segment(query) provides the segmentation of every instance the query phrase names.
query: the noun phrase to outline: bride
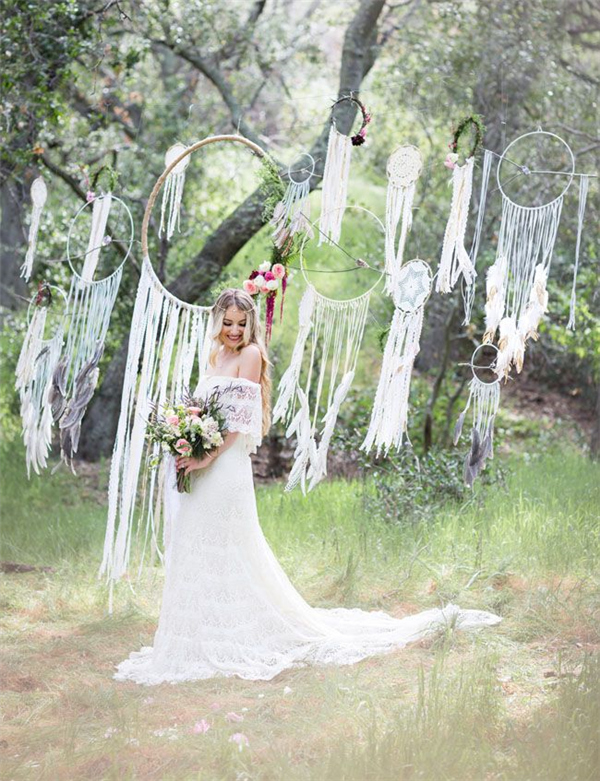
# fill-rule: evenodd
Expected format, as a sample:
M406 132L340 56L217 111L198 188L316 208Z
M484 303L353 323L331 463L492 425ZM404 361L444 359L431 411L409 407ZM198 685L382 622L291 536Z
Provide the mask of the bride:
M499 622L501 617L483 611L463 610L452 604L400 619L380 611L341 608L327 609L311 607L295 589L273 554L259 526L250 456L268 429L270 418L270 391L269 364L253 299L240 289L223 290L212 309L213 343L208 372L200 379L195 395L202 395L218 388L229 428L222 447L201 459L178 457L175 465L193 476L191 494L180 494L165 557L165 581L160 616L153 647L143 647L118 665L114 678L148 685L225 676L268 681L285 669L314 664L349 665L371 655L391 652L446 625L474 628Z

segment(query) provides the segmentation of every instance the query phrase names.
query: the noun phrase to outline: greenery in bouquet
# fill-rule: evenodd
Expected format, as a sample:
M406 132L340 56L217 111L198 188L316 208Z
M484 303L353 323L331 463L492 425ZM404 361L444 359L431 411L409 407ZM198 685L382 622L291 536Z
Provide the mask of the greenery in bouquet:
M166 405L161 409L154 408L149 419L146 438L154 450L149 463L153 467L157 467L165 455L186 456L193 458L200 458L212 452L222 445L227 428L219 391L215 390L204 399L196 399L186 392L179 402L173 402ZM191 485L190 476L181 468L177 473L177 488L179 492L190 492Z

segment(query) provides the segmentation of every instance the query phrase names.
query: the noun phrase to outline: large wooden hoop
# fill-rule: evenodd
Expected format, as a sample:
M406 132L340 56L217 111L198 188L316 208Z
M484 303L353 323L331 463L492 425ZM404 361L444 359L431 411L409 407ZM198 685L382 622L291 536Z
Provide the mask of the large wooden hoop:
M266 156L266 152L259 146L252 141L240 135L229 134L231 135L221 135L208 137L191 145L167 167L158 179L150 195L145 211L142 224L141 237L142 254L144 257L148 256L148 228L150 216L157 197L168 174L186 157L206 145L217 142L237 142L250 148L253 153L262 158Z

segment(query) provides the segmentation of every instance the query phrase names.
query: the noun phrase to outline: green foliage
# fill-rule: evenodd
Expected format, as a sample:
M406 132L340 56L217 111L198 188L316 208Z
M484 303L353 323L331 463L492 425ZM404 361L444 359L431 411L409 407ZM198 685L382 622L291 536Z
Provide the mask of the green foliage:
M285 191L285 186L280 174L278 166L269 155L265 155L261 160L261 165L258 174L260 183L259 187L264 202L263 215L262 213L263 221L266 223L271 219L275 206L283 198Z

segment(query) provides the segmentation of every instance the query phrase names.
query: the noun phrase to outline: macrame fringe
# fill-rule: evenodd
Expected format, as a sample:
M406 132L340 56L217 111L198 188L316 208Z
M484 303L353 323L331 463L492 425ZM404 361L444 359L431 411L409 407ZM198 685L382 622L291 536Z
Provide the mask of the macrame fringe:
M453 191L449 218L446 226L436 285L436 292L447 293L451 292L462 274L468 286L472 285L475 278L475 268L465 247L465 238L468 215L472 192L474 157L469 157L463 166L455 165L452 172L452 183Z
M346 205L352 146L351 138L340 133L332 122L330 130L323 179L321 213L319 220L319 228L320 234L318 244L326 243L339 242L343 217Z
M194 367L200 372L205 368L209 350L208 308L190 305L172 296L159 282L147 257L144 261L133 314L119 420L110 470L108 517L102 562L99 571L99 577L105 575L111 582L117 580L126 572L131 554L133 522L136 508L144 452L146 448L145 439L148 417L153 406L162 406L169 398L178 398L189 386ZM152 553L162 559L162 553L159 547L162 503L156 501L158 473L153 469L142 487L140 525L145 525L146 535L150 534Z
M412 226L412 211L416 187L415 181L406 187L398 187L389 181L386 196L385 266L386 270L385 292L392 293L396 288L398 280L398 274L402 265L404 252L407 236ZM397 248L396 245L396 233L398 224L401 219L401 228Z
M58 362L63 341L63 329L62 324L50 339L43 339L47 316L47 307L38 307L33 313L17 363L15 387L19 394L26 458L27 474L30 479L32 469L38 476L41 470L47 466L47 458L52 442L52 413L49 396L54 368Z
M492 151L485 149L482 167L482 177L478 208L477 220L470 253L470 258L472 266L474 270L474 274L471 282L465 280L465 284L462 290L464 309L464 316L463 325L469 325L471 318L473 305L475 296L476 280L476 263L478 255L483 225L489 180L493 155Z
M575 330L576 285L579 264L580 248L587 197L589 186L589 177L585 175L581 175L580 180L578 216L578 227L576 243L575 260L572 288L570 300L570 313L567 328L571 330Z
M462 433L465 417L470 407L473 412L473 423L471 435L471 449L464 462L464 481L469 487L473 486L474 481L485 465L486 460L493 457L493 443L494 423L500 401L500 387L498 382L492 383L484 383L474 376L469 385L469 397L467 403L456 424L453 439L455 446L458 442Z
M20 269L20 276L28 282L31 276L42 212L47 199L48 193L46 184L44 179L40 176L35 179L31 187L31 198L33 207L28 237L28 247L25 260Z
M284 374L279 385L279 396L274 408L274 420L291 420L285 435L297 437L294 461L285 490L290 491L300 484L303 493L311 490L327 475L327 453L341 406L347 396L353 379L368 312L369 294L347 301L334 301L320 295L313 287L309 286L302 301L299 314L300 326L290 365ZM309 356L303 387L300 378L307 342L310 336ZM321 422L321 431L316 433Z
M375 445L377 456L383 451L386 456L391 446L400 451L407 428L408 414L408 403L413 365L420 348L420 338L422 330L424 307L419 307L415 312L406 313L396 308L392 321L384 352L381 371L368 431L360 448L368 454Z
M166 230L166 240L170 240L176 229L180 232L180 213L185 181L185 173L190 159L188 155L167 175L164 185L161 206L161 216L158 234L160 239ZM185 151L186 147L182 144L175 144L166 151L165 158L165 166L167 167Z
M110 193L98 197L94 199L92 209L92 219L89 240L81 275L82 279L87 282L92 282L98 263L105 236L106 228L113 200Z
M303 182L290 181L283 198L275 207L270 223L274 226L272 237L274 243L280 250L289 239L298 233L307 233L311 239L314 235L310 222L310 179L308 176Z

